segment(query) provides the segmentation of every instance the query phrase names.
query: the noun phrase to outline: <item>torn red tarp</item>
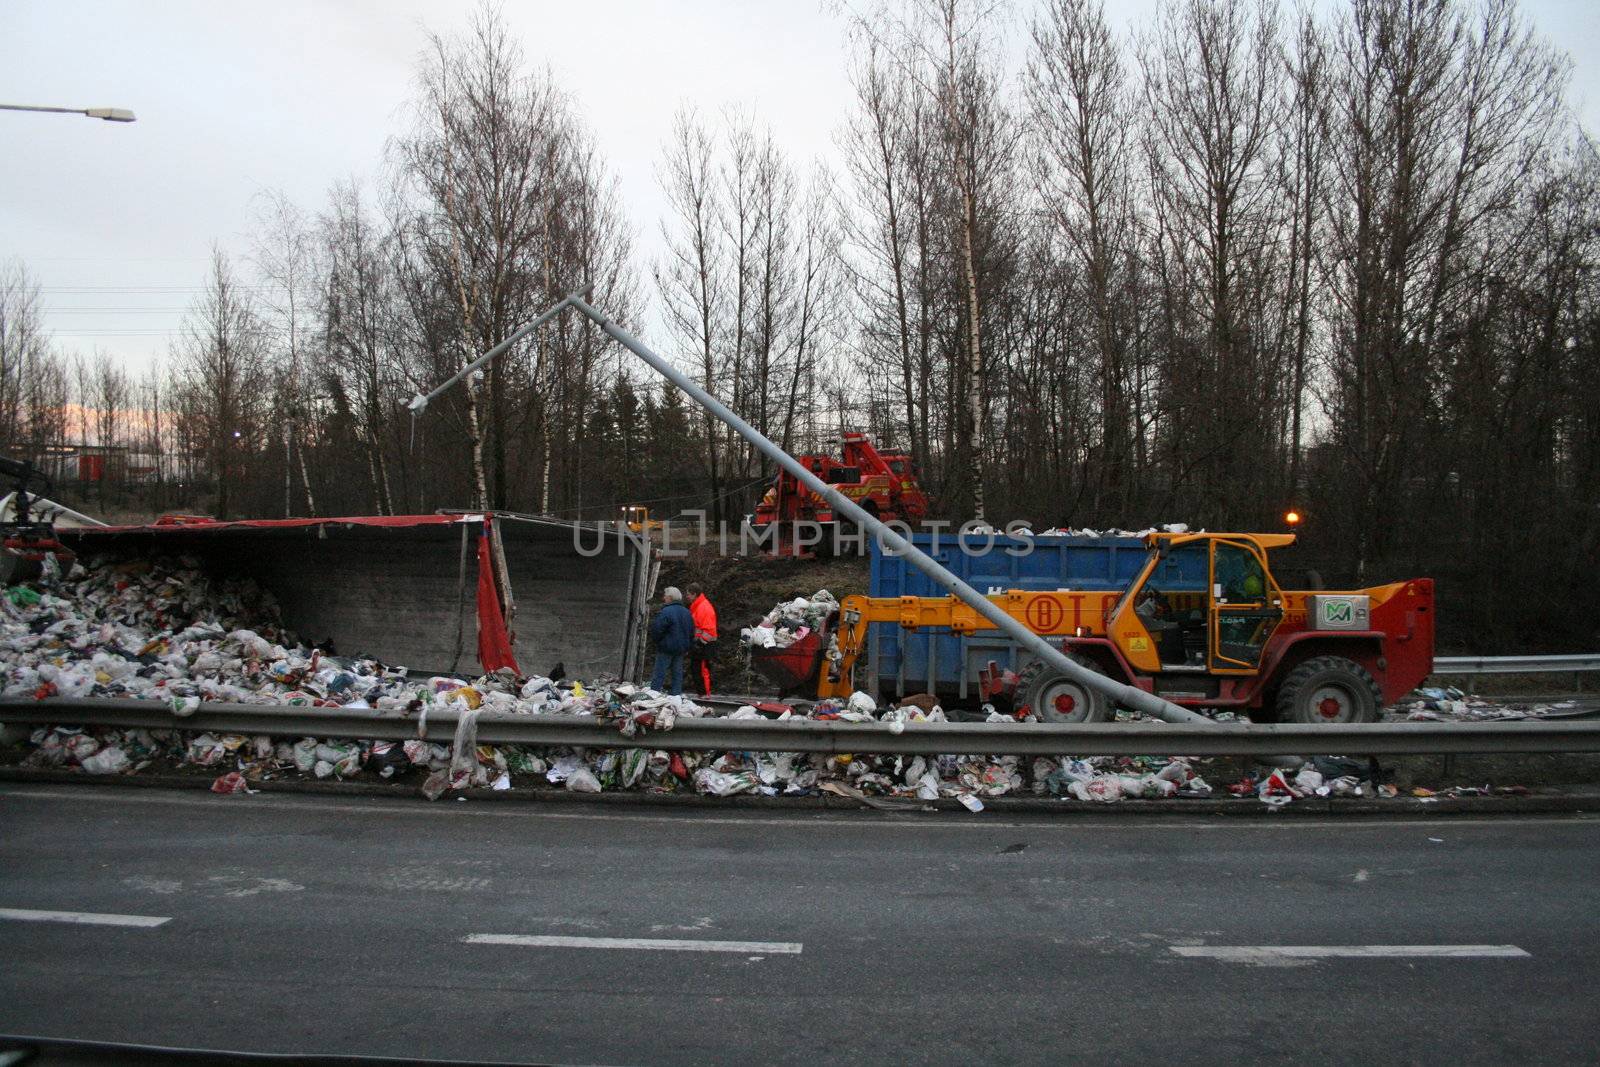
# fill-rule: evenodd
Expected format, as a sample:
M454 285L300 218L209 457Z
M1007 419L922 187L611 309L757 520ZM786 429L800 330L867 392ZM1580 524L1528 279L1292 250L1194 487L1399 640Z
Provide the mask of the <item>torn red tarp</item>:
M478 574L477 597L478 629L478 656L483 670L488 674L503 667L509 667L519 678L523 674L515 660L506 626L496 582L489 538L489 523L484 522L478 545Z

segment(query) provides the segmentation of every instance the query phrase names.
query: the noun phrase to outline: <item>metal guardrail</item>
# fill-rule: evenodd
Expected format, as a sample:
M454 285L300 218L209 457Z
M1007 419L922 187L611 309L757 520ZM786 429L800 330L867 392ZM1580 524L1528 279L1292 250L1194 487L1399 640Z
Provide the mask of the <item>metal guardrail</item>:
M1578 722L1390 723L1309 725L1126 723L1076 724L984 723L858 723L801 719L785 721L713 718L680 718L673 729L622 736L613 723L589 717L484 712L478 716L478 743L684 750L788 751L821 753L1070 756L1111 755L1273 756L1289 753L1342 753L1360 755L1508 753L1515 752L1600 752L1600 720ZM416 717L364 709L326 709L289 706L206 703L190 716L176 718L165 703L125 699L53 698L42 700L0 698L0 721L9 724L61 724L398 741L419 736ZM438 709L426 717L431 738L449 741L457 721L457 712Z
M1600 653L1573 655L1474 657L1435 657L1433 674L1440 675L1520 674L1529 673L1562 673L1600 671Z

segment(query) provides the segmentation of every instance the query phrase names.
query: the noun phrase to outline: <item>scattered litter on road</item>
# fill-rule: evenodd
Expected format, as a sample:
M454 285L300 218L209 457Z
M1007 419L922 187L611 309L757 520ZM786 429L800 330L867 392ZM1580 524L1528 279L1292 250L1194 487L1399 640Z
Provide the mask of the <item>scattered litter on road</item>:
M721 797L831 794L894 811L944 800L982 811L986 798L1026 795L1097 804L1212 796L1213 788L1199 772L1211 760L1143 757L1043 758L673 751L669 745L678 722L714 714L714 708L629 683L518 678L506 670L479 677L418 677L372 658L335 656L302 644L282 626L273 598L252 583L212 577L193 558L133 563L83 562L7 598L0 619L0 648L6 659L0 689L7 697L119 697L159 701L173 712L172 729L40 727L22 748L25 767L74 769L99 776L199 768L219 794L249 791L260 783L293 778L403 781L430 799L472 788L696 793ZM402 741L227 735L182 728L205 701L364 709L405 715L417 723L417 737ZM1262 770L1227 786L1227 793L1277 806L1308 797L1398 797L1400 792L1369 758L1315 756L1295 772ZM653 747L624 749L479 745L475 720L484 713L592 716L633 741L651 736ZM923 693L886 705L859 691L846 699L736 708L730 718L796 718L882 724L891 731L948 718L935 696ZM822 625L839 604L826 590L777 604L759 626L745 630L746 642L786 647ZM1456 690L1430 690L1406 714L1480 715L1482 705ZM1526 795L1525 787L1471 784L1409 791L1412 798ZM456 732L447 744L426 734L428 712L457 712ZM1016 721L990 709L994 722Z
M218 777L211 786L211 792L227 795L251 792L245 778L237 770Z
M1386 717L1395 721L1468 722L1523 721L1582 713L1583 708L1576 700L1546 701L1496 700L1470 695L1455 687L1425 687L1417 690L1395 706Z

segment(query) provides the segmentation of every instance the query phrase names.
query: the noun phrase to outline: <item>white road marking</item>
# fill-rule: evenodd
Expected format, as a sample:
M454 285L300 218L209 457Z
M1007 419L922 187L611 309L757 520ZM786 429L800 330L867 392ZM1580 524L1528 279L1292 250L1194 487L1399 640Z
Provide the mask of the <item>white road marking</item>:
M1407 818L1399 811L1392 817L1368 821L1345 818L1265 818L1250 820L1228 817L1212 822L1179 821L1147 816L1131 818L1126 814L1097 815L1081 812L1029 813L1029 821L990 819L955 818L956 812L938 814L863 812L853 817L784 815L775 817L762 810L705 816L682 813L593 813L550 810L553 804L489 802L460 807L417 803L363 802L320 803L323 798L296 794L260 794L248 807L220 805L211 794L158 796L121 788L84 786L68 790L0 790L0 799L54 799L128 806L132 804L161 804L234 812L257 812L269 807L290 807L345 814L401 814L455 818L531 818L548 820L651 823L675 825L771 825L805 827L852 827L890 829L896 831L961 829L988 832L998 828L1068 831L1111 831L1123 834L1136 829L1173 832L1252 830L1290 832L1306 829L1379 830L1404 826L1449 827L1462 829L1522 825L1595 824L1600 816L1581 814L1474 820L1464 817Z
M34 922L57 922L75 924L155 928L169 922L171 917L120 914L4 908L0 908L0 920L8 920Z
M803 943L706 940L591 937L546 935L490 934L470 934L460 940L466 943L561 948L610 949L779 954L802 954Z
M1516 945L1343 945L1321 946L1208 946L1172 945L1170 951L1180 956L1212 958L1228 962L1258 963L1292 959L1353 958L1527 958L1532 955Z

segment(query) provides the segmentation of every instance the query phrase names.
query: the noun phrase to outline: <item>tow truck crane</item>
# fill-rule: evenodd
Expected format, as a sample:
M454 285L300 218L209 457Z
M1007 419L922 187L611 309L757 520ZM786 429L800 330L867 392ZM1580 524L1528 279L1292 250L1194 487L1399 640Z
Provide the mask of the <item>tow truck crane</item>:
M922 521L930 507L909 454L879 452L865 433L845 430L840 440L842 455L839 460L828 454L807 454L797 457L801 464L877 519L914 524ZM805 546L794 542L792 535L800 524L830 524L837 521L833 507L818 494L806 488L793 474L780 468L757 506L753 526L762 530L776 523L777 529L773 554L780 556L810 556Z

